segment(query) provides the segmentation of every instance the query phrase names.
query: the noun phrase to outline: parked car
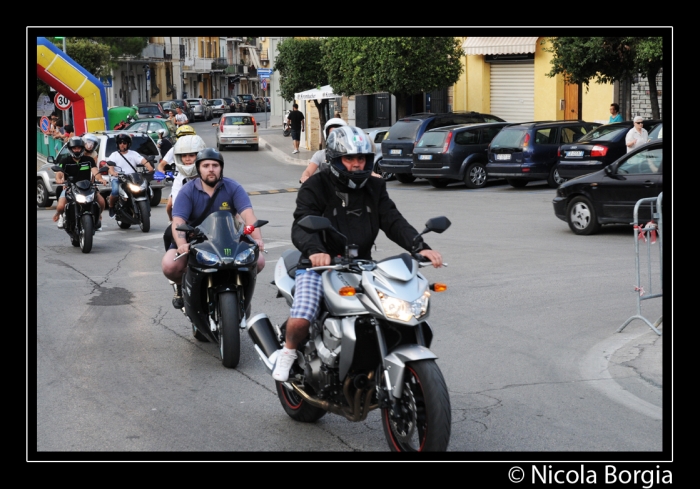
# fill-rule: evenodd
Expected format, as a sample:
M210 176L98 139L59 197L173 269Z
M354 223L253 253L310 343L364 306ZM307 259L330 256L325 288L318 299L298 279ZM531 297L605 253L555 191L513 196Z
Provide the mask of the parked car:
M382 171L394 173L399 181L403 183L411 183L417 178L412 175L413 153L415 145L425 132L431 129L459 124L482 122L506 122L502 119L489 114L483 114L475 112L456 112L452 113L416 113L398 120L390 129L382 144L383 159L381 165Z
M142 102L134 105L137 109L138 119L151 118L168 118L159 102Z
M176 108L177 106L181 107L183 111L189 120L189 122L194 122L194 113L193 109L189 103L186 99L176 99L172 101L176 104L176 107L173 107L174 113L177 114Z
M664 123L660 122L648 133L649 139L648 141L651 141L664 138L663 137L663 124Z
M212 126L219 126L216 132L217 144L217 148L220 152L230 145L245 145L250 146L252 150L257 151L259 147L259 141L257 129L258 124L255 120L255 117L248 113L223 113L218 123L212 123Z
M561 145L558 151L558 173L561 178L568 179L597 171L615 161L627 152L625 141L626 134L633 128L633 121L624 122L602 125L589 132L574 143ZM655 120L645 120L643 126L648 132L661 121Z
M633 222L635 205L637 201L644 198L656 197L663 191L663 139L657 139L633 150L599 171L578 177L561 184L552 203L556 217L567 222L571 230L578 235L589 235L598 232L603 224L629 224ZM647 206L640 207L638 218L645 223L652 217Z
M169 141L174 145L176 141L176 131L177 127L169 120L165 119L149 118L147 119L141 119L127 126L124 130L132 132L141 132L146 133L157 143L159 137L157 132L160 128L167 130L163 137Z
M257 104L255 100L255 96L251 94L237 94L243 104L243 108L242 112L253 113L257 112Z
M132 137L132 143L130 149L137 152L150 161L154 167L160 159L159 151L154 141L147 134L133 131L111 131L98 131L93 133L99 140L97 164L101 165L117 148L115 138L117 134L126 133ZM47 158L47 163L41 166L37 172L37 207L50 207L53 201L57 199L56 190L55 174L51 168L58 159L69 152L67 144L65 144L54 159L53 155ZM150 184L153 194L150 203L154 207L160 204L163 189L166 185L165 181L157 181L151 180ZM105 199L111 192L111 185L104 185L98 189ZM118 167L127 164L123 162L116 161ZM171 182L166 184L170 186Z
M374 144L375 150L375 154L373 166L373 171L378 174L381 174L384 179L388 181L396 178L392 173L382 171L380 167L380 163L383 157L381 147L382 149L382 142L387 132L389 131L390 127L377 127L364 129L369 138Z
M173 101L159 101L158 103L160 104L166 114L166 118L167 116L169 111L172 110L174 115L177 114L176 108L179 107L177 103Z
M414 148L412 173L415 177L426 178L433 187L441 188L455 182L464 182L468 188L482 188L487 182L486 166L488 145L500 130L509 124L503 121L494 123L480 123L456 125L433 129L424 133Z
M566 121L545 121L529 122L509 125L501 130L490 143L488 151L487 177L505 178L512 187L525 187L530 181L539 180L546 180L550 187L555 188L565 181L559 176L557 168L557 154L560 145L577 141L584 135L601 124L582 121L570 120Z
M258 112L269 112L270 110L270 105L269 98L265 97L256 97L256 101L257 109Z
M191 122L198 120L212 120L213 116L212 108L208 104L208 99L202 99L200 103L200 99L196 98L189 98L185 100L192 106L194 115L194 119L191 120Z
M228 104L229 108L226 112L243 112L243 105L241 101L236 95L229 97L223 97L226 103Z
M223 98L218 98L214 99L211 99L209 102L210 107L214 116L220 116L225 113L229 112L230 108L230 105L226 103Z

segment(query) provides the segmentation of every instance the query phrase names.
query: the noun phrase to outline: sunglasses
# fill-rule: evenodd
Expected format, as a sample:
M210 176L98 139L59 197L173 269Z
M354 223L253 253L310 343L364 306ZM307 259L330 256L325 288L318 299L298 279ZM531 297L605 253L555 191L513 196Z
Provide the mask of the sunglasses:
M633 122L636 124L641 124L644 122Z

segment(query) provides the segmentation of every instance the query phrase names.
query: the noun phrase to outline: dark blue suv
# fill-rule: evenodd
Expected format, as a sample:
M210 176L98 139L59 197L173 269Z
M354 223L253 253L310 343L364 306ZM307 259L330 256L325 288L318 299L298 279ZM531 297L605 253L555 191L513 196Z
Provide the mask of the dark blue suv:
M391 127L382 143L382 160L380 164L383 173L394 173L397 179L403 183L413 182L416 178L412 173L414 147L425 132L431 129L460 124L491 122L506 122L502 119L489 114L483 114L475 112L456 112L452 113L419 113L410 115L399 120Z

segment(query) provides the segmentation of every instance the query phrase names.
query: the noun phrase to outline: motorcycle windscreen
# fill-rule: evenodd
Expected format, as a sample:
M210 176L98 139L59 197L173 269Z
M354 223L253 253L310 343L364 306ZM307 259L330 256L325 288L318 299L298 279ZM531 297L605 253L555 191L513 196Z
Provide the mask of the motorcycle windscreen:
M251 245L245 242L240 243L244 228L244 224L233 216L232 212L223 210L214 212L208 216L204 220L198 227L201 232L206 236L206 240L200 244L196 245L196 249L213 253L221 257L224 263L232 262L238 253Z

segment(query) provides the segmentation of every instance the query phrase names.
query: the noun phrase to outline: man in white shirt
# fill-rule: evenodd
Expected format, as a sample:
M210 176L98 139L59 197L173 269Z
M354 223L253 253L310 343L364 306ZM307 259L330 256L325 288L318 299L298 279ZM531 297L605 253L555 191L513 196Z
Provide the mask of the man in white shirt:
M178 106L176 110L177 110L177 113L175 117L175 125L180 126L187 124L188 124L189 121L187 117L183 112L181 107Z
M136 165L143 164L149 171L153 171L153 167L148 160L136 152L129 149L132 142L131 138L128 134L120 133L115 138L118 149L108 157L108 161L113 161L117 166L121 167L124 174L128 174L136 172ZM109 214L112 219L115 215L115 211L114 206L118 197L119 183L118 178L111 178L111 193L109 199ZM117 172L112 168L110 168L110 175L114 177L118 176Z
M637 116L633 118L634 123L634 127L628 131L625 140L627 149L627 153L631 151L635 148L640 146L648 142L648 135L647 131L643 128L643 117Z

